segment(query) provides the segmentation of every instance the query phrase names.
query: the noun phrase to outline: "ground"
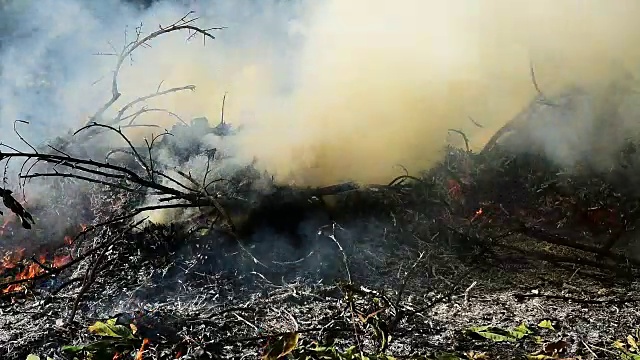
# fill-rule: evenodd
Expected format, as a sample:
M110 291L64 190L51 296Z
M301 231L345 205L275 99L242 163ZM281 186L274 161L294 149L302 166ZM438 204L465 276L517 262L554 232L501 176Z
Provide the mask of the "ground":
M224 227L199 225L208 215L153 225L131 218L110 224L107 220L138 207L141 198L124 191L96 187L90 200L76 199L93 207L91 225L79 234L73 243L47 249L57 257L70 256L65 264L48 269L25 257L5 270L0 323L0 353L3 359L26 359L29 354L56 359L198 359L221 358L362 359L366 358L473 359L629 358L638 352L638 302L637 259L628 240L602 244L630 233L638 198L620 196L621 183L606 183L606 177L574 175L568 177L536 156L476 155L460 149L452 150L441 166L417 178L406 176L389 184L355 190L349 186L331 187L344 190L324 209L321 202L306 206L308 190L285 189L256 203L247 230L241 238ZM24 269L35 269L35 280L6 292ZM613 215L627 210L624 228Z
M333 345L342 350L360 343L364 352L379 353L380 338L372 329L386 327L398 319L385 352L398 358L452 354L464 359L476 353L491 359L519 359L545 349L545 345L566 341L558 347L566 358L620 358L613 342L633 334L640 327L638 283L632 280L616 280L613 275L579 267L569 267L518 258L510 254L483 255L463 261L434 240L417 240L410 244L396 244L397 236L388 236L387 240L359 239L336 233L333 240L319 237L306 249L288 248L286 243L259 244L245 250L259 255L272 250L269 256L257 256L262 266L241 249L228 245L223 246L206 236L198 240L163 235L165 242L149 246L150 239L158 236L160 229L139 235L133 242L121 244L111 263L89 291L72 323L66 321L76 294L62 291L54 296L43 291L32 297L7 301L2 309L1 330L3 359L24 359L31 353L56 359L72 359L62 346L85 344L100 339L86 329L95 322L117 317L123 325L137 324L137 335L122 350L136 354L142 338L149 339L144 358L252 358L265 353L268 342L295 330L300 334L297 359L312 353L312 341ZM479 337L468 330L473 327L490 325L502 329L512 329L523 323L534 333L516 342L497 342ZM291 253L309 254L298 262L278 262L279 257L296 257ZM547 319L555 330L538 327ZM66 279L82 275L84 269L78 269ZM43 283L40 288L54 289L56 285ZM400 299L396 294L406 280ZM361 320L376 312L365 324ZM354 318L352 309L363 318Z

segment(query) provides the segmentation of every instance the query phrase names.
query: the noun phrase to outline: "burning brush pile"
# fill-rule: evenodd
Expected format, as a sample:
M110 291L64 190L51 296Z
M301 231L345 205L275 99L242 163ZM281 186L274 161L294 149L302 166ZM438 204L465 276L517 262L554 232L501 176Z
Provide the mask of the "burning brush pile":
M232 155L210 145L239 131L223 121L212 127L206 118L182 123L139 146L131 142L122 130L149 108L134 109L147 99L193 88L160 90L124 106L113 119L105 115L118 98L118 68L134 50L164 33L186 31L212 37L185 18L146 36L141 35L122 50L113 79L113 95L83 128L33 151L1 150L0 159L19 164L19 187L1 189L4 206L0 231L3 247L0 262L0 353L3 359L25 359L29 354L56 359L187 359L240 358L351 359L404 357L463 358L476 348L443 319L443 306L458 301L470 302L470 293L485 272L552 266L553 272L599 280L634 279L640 259L632 234L640 213L640 194L633 185L637 169L636 143L630 138L605 171L577 162L571 168L549 160L541 149L513 152L507 144L531 138L530 113L567 110L560 99L536 98L522 116L504 126L480 153L449 146L439 166L416 176L405 174L384 184L340 184L319 188L299 188L278 185L269 174L231 162ZM127 146L117 149L101 146L100 136L119 137ZM172 141L169 133L192 134L196 140L186 143ZM626 299L604 298L581 300L588 303L624 303ZM47 200L31 204L29 193L47 192ZM587 350L567 345L554 351L576 353ZM451 129L467 141L464 131ZM461 309L444 311L453 317ZM29 179L37 189L23 186ZM518 350L535 348L535 342ZM172 158L172 165L158 159Z

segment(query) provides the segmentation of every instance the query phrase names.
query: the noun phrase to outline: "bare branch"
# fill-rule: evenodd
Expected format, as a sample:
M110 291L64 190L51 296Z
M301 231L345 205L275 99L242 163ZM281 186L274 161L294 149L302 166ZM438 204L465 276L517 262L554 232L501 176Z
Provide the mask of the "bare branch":
M36 153L37 153L37 150L23 138L17 130L16 125L18 123L30 124L29 123L29 122L22 120L16 120L15 119L13 129L14 127L14 131L21 141L22 141L28 146Z
M152 178L152 173L148 165L144 161L131 142L122 132L122 131L111 126L97 123L93 123L83 127L78 130L73 134L74 136L79 133L85 130L89 129L93 127L99 127L106 128L115 132L122 137L131 149L133 153L147 172L149 177Z
M201 34L205 38L216 39L210 31L224 29L224 27L217 27L205 29L189 24L196 19L186 20L188 16L193 13L190 12L179 20L166 28L160 26L159 30L153 32L146 36L141 38L141 33L142 25L136 29L136 40L129 42L127 40L127 32L125 28L125 45L119 55L116 64L112 77L111 92L111 98L88 120L87 124L100 121L105 111L111 107L121 96L118 86L118 77L125 59L130 58L133 52L138 48L142 46L147 46L148 42L162 35L173 32L186 30L192 33L189 37L190 38L195 34Z
M195 91L195 85L186 85L188 86L176 87L159 92L154 93L149 95L138 98L127 104L122 108L119 111L114 120L110 121L108 125L115 125L123 120L123 116L126 111L132 107L137 104L153 98L172 93L177 92L188 90Z
M530 65L530 73L532 82L536 91L537 91L538 95L538 102L550 106L557 106L557 104L555 104L549 101L544 94L540 88L537 81L534 68L533 62L531 60Z
M465 143L467 153L468 152L470 152L469 140L466 134L460 130L454 129L448 129L449 132L453 132L457 133L461 135Z

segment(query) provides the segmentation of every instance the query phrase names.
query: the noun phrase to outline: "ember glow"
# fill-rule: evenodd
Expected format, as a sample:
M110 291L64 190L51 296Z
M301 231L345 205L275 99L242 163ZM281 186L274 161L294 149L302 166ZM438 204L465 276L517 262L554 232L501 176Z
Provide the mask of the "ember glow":
M70 255L65 255L63 256L56 256L53 261L53 267L58 268L65 265L69 263L72 259Z
M481 208L479 209L475 212L473 217L472 217L470 221L472 222L482 215L483 213L483 209Z
M142 360L144 359L143 355L146 348L149 343L150 340L148 338L144 338L141 346L136 355L135 360Z
M35 263L31 263L22 271L15 276L15 280L19 280L30 279L35 277L41 274L43 270L41 266ZM25 289L24 284L12 284L1 291L4 293L8 293L21 291Z
M24 258L26 249L21 248L17 250L6 254L5 254L0 262L0 274L6 270L15 268L19 262Z
M4 281L0 280L0 284L23 280L31 279L43 274L46 272L47 268L59 268L67 264L73 260L71 255L65 254L58 254L51 256L47 251L43 251L39 254L33 256L34 261L26 261L26 248L19 248L13 251L9 251L4 254L0 260L0 275L5 277ZM12 284L2 289L0 289L1 293L8 293L21 291L26 288L23 282L18 284ZM74 239L70 236L64 236L64 243L67 247L73 242L68 239ZM14 272L21 267L25 267L15 275Z
M14 279L7 282L36 278L34 277L41 275L46 271L41 264L45 266L47 265L47 255L40 255L37 260L40 264L33 262L27 265L24 270L15 275ZM2 263L0 266L0 274L2 274L1 270L8 270L17 268L24 257L24 250L20 252L12 253L3 259ZM50 264L53 268L58 268L67 264L73 259L70 255L55 255ZM2 290L2 293L7 293L21 291L25 289L23 284L11 284Z

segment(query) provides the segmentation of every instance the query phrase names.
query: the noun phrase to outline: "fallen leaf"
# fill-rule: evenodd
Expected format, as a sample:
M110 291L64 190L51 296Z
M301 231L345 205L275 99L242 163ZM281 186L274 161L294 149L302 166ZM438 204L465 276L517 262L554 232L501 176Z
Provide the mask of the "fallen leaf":
M132 331L128 327L116 324L116 319L110 319L105 322L98 321L89 327L88 330L92 333L98 335L112 337L122 338L127 339L131 339L134 337Z
M265 355L261 358L264 360L273 360L280 359L291 353L298 345L300 334L292 332L283 335L276 339L273 343L269 345Z
M638 345L636 341L633 336L629 335L627 337L627 342L631 348L632 350L637 351L638 349Z
M549 320L542 320L538 325L538 327L543 328L544 328L555 331L555 329L552 324L553 323Z
M503 329L496 327L491 326L471 327L468 331L477 335L496 342L515 342L534 333L523 323L517 327L513 329Z

